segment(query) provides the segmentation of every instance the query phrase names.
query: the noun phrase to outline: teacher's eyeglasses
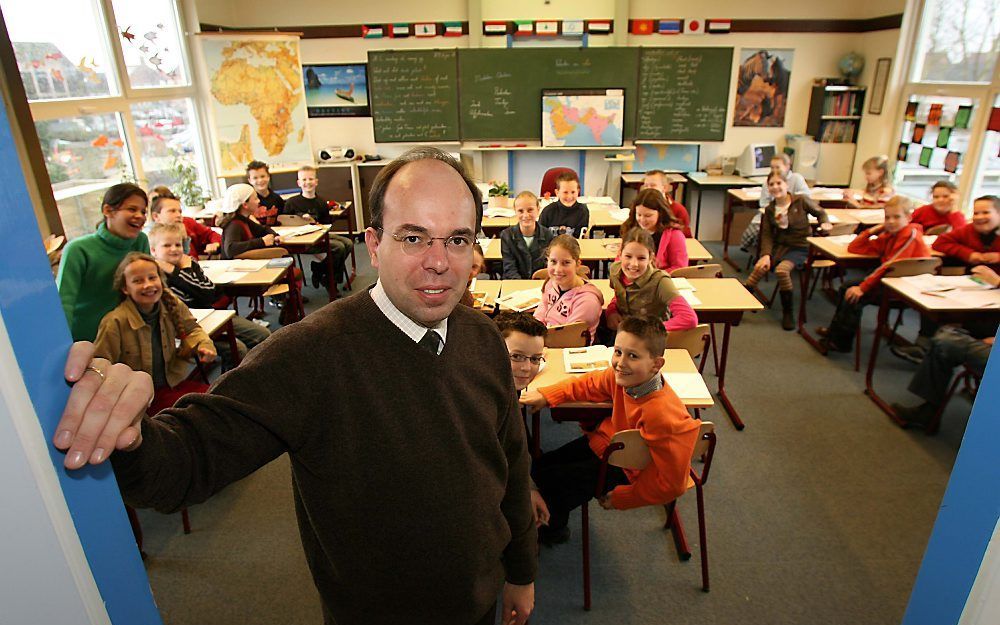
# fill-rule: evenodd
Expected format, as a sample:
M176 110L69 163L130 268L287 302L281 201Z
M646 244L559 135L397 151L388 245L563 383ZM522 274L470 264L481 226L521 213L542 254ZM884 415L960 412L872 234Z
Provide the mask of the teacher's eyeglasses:
M471 236L465 235L453 235L445 237L432 237L425 233L406 231L399 233L394 233L389 236L400 244L404 254L412 256L421 255L427 252L436 240L442 241L446 251L450 256L460 257L470 254L473 249L473 240ZM384 231L379 229L380 234Z

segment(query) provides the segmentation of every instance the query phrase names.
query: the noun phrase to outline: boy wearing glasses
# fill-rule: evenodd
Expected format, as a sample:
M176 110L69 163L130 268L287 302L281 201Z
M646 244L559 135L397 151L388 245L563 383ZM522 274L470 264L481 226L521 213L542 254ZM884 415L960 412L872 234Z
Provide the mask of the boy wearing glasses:
M521 393L538 374L544 359L544 343L547 332L547 327L527 312L503 311L496 316L495 321L508 349L516 392ZM531 481L531 494L532 512L536 527L548 525L550 514L548 508L535 483Z
M539 529L539 541L551 545L565 542L569 539L568 516L570 511L590 500L594 495L605 450L615 434L621 430L638 429L651 454L652 462L639 472L608 465L604 494L598 501L603 508L620 510L670 502L685 492L688 486L690 461L699 431L699 423L690 416L682 402L659 373L663 365L667 334L661 321L654 317L626 317L620 322L609 368L592 372L562 383L526 393L519 401L536 409L568 402L612 402L612 414L592 431L558 449L544 454L533 462L532 475L550 509L549 525Z

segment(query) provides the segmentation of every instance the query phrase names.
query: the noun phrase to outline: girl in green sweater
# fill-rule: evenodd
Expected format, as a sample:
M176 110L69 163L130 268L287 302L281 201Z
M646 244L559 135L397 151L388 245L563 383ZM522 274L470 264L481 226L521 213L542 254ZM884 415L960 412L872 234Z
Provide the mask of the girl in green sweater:
M72 240L65 246L57 278L57 285L65 314L74 340L94 341L102 317L118 305L120 295L113 289L113 278L117 266L128 253L135 251L149 253L150 249L147 237L142 231L146 218L148 199L146 193L135 184L123 183L109 187L102 201L103 220L98 225L96 232Z

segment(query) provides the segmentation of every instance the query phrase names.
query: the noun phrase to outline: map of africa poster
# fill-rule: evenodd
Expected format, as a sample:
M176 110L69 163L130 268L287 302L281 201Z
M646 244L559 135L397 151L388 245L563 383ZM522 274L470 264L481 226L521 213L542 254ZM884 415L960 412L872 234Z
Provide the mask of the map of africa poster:
M210 107L217 160L221 176L243 175L247 162L258 160L266 162L272 170L291 169L313 162L307 127L307 115L297 35L200 35L208 82Z

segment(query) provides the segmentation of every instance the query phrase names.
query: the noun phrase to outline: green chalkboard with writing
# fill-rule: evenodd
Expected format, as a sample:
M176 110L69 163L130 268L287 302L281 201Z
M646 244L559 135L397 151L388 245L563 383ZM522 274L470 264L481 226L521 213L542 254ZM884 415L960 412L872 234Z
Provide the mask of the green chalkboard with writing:
M368 73L375 142L413 142L456 141L460 140L458 111L457 50L416 50L370 51L368 55Z
M463 49L459 53L460 105L461 132L463 140L516 139L539 139L541 135L541 94L543 89L588 88L620 88L625 90L625 108L624 131L626 137L632 137L637 102L638 48L517 48L513 49Z
M642 140L708 141L724 141L727 122L728 101L733 52L732 48L686 47L670 48L641 48L639 64L639 98L635 132L635 138Z

